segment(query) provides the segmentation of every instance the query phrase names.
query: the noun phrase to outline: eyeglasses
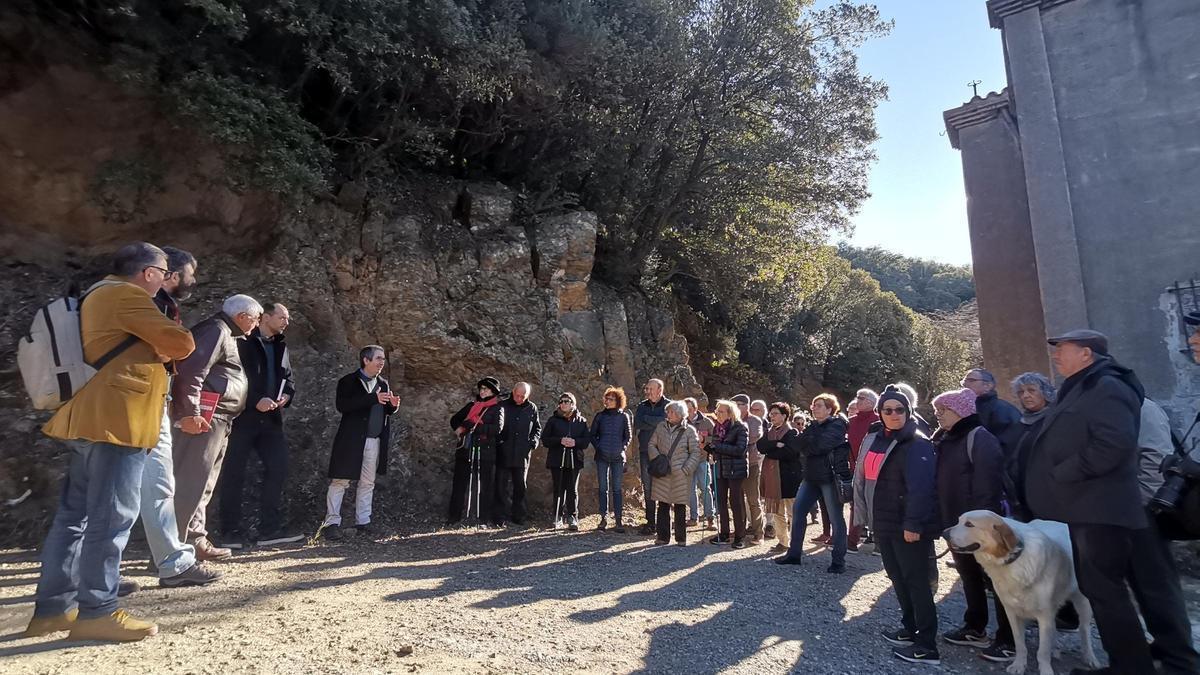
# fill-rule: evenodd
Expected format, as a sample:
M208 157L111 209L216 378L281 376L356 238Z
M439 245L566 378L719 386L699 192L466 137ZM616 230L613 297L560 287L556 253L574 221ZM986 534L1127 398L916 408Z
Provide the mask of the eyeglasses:
M888 415L903 415L906 411L906 409L902 407L891 407L889 408L881 408L880 410L881 414Z
M978 382L989 382L989 380L982 378L965 378L962 380L962 384Z
M171 272L167 269L162 267L152 265L148 265L143 269L154 269L158 270L163 273L164 277L168 276Z

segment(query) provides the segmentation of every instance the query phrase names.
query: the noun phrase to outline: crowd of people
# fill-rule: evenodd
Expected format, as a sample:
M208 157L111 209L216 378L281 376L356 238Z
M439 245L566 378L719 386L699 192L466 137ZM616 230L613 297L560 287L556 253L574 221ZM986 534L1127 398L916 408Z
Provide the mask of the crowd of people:
M716 401L710 414L696 398L670 400L658 378L649 380L631 413L625 390L614 385L603 392L603 408L588 421L573 392L561 392L544 422L526 381L506 392L494 376L476 382L474 397L449 419L456 439L447 526L472 521L495 527L528 522L527 481L533 449L544 447L552 485L554 529L580 530L579 477L590 459L597 470L599 529L623 533L638 523L624 510L624 478L634 443L645 509L639 531L661 545L688 545L687 528L704 528L707 543L739 549L773 540L778 565L802 565L806 540L829 548L828 573L844 574L848 550L878 553L901 606L900 625L883 633L897 657L913 663L939 663L935 541L967 511L984 509L1020 520L1051 519L1069 525L1079 586L1091 603L1113 673L1151 673L1158 659L1166 672L1200 672L1183 595L1168 546L1148 505L1164 481L1160 467L1174 451L1168 415L1146 396L1134 373L1112 358L1105 335L1082 329L1048 339L1060 385L1043 373L1027 372L1010 383L1018 408L999 397L997 377L983 368L967 372L958 387L933 397L934 426L920 416L918 393L903 382L859 390L844 409L835 394L821 392L803 407L738 395ZM236 294L190 331L180 324L178 304L196 287L197 260L188 252L138 242L116 252L113 274L87 290L79 311L84 356L98 371L44 426L45 434L68 442L71 454L60 505L41 551L42 565L28 637L68 631L70 639L137 640L156 633L158 627L119 608L117 597L137 589L119 577L122 552L139 515L162 587L211 584L222 576L213 566L239 548L296 542L304 537L286 527L279 511L289 457L282 413L297 390L284 335L290 319L287 307ZM335 399L341 417L330 456L323 539L343 538L342 505L354 480L354 529L370 535L375 476L387 469L391 420L401 404L383 374L388 358L382 346L362 347L357 367L338 381ZM998 630L989 636L989 579L972 554L951 551L967 606L960 624L940 636L948 644L980 649L979 656L998 663L1014 659L1014 638L999 599L991 598ZM258 529L245 529L242 506L248 462L256 454L264 465ZM205 515L214 491L219 492L221 546L210 538ZM1200 314L1189 314L1192 353L1200 363ZM1079 626L1068 605L1059 615L1061 629ZM819 511L822 534L806 539Z

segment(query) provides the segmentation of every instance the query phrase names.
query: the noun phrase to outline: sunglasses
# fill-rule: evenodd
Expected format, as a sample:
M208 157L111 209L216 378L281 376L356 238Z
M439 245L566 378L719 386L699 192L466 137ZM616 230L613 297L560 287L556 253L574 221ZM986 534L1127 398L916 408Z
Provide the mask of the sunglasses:
M561 405L566 404L572 404L573 402L567 399L563 399L559 401L560 406Z
M881 408L880 413L886 415L903 415L906 411L906 409L902 407L894 407L890 408Z

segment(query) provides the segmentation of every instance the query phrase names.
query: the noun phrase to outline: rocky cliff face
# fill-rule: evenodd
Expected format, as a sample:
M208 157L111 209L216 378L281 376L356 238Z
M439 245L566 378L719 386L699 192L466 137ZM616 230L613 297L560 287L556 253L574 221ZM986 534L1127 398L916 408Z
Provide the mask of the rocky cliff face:
M600 408L600 394L607 384L623 385L635 402L645 378L662 377L671 396L702 395L670 312L639 294L620 294L592 280L597 223L593 213L577 212L520 220L514 218L514 196L502 186L460 183L439 178L413 181L403 194L371 195L353 185L342 186L336 198L315 199L300 209L285 207L269 195L238 193L223 185L212 148L162 117L151 102L114 85L64 52L32 48L22 26L0 20L0 57L13 66L0 81L0 414L0 546L38 539L53 508L66 450L39 434L46 416L30 411L15 364L15 343L36 308L75 279L86 282L103 274L106 255L122 242L139 239L188 248L199 257L200 292L185 306L185 322L194 323L216 311L223 297L238 292L289 306L294 321L288 335L300 389L287 421L293 457L287 500L295 523L311 529L320 518L330 442L337 423L332 391L337 378L355 368L357 347L376 342L390 350L390 380L403 399L389 473L376 495L378 519L442 515L448 494L453 441L447 418L469 398L479 377L495 375L507 389L518 380L529 381L544 418L560 390L575 392L586 415ZM544 507L549 490L542 449L535 453L530 474L532 507ZM594 467L583 478L581 509L594 511ZM631 497L641 492L633 469L625 485ZM28 491L31 496L16 506L3 503Z

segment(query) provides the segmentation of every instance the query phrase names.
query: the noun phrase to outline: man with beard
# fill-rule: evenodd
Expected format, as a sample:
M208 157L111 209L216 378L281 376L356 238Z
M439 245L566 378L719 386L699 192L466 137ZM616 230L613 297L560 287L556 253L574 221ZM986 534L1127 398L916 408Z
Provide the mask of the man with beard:
M174 505L175 481L173 473L172 438L168 399L163 412L162 424L157 444L147 455L142 475L140 516L151 553L152 564L156 565L160 586L175 587L208 584L220 578L221 574L197 561L194 547L181 541ZM161 288L154 297L155 305L169 318L181 324L181 317L178 302L189 298L197 285L196 274L197 262L192 253L165 245L162 249L166 254L168 270ZM136 582L122 580L118 594L126 595L137 590ZM174 362L165 364L169 374L175 374Z
M280 511L289 451L283 425L283 409L290 405L296 389L284 332L290 323L290 313L283 304L264 303L264 312L260 323L245 340L237 340L239 354L249 385L246 410L234 420L221 481L220 507L224 548L243 549L247 542L243 519L242 503L247 464L252 454L257 454L263 466L258 535L255 542L260 547L301 541L303 535L284 530Z

